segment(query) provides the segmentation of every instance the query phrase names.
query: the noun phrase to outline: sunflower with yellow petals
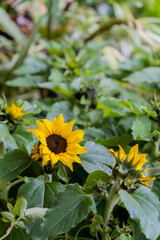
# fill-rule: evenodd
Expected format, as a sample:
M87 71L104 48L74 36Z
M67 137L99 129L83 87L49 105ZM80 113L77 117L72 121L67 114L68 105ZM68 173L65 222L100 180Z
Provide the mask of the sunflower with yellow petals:
M14 119L16 119L20 118L25 115L24 108L17 105L13 102L10 106L6 107L6 113L11 115Z
M116 158L116 162L117 164L120 160L125 165L127 166L127 164L132 166L131 170L132 169L133 169L140 172L141 173L137 175L139 176L138 178L141 182L149 187L149 185L148 183L153 181L154 179L155 181L155 177L147 177L144 172L144 170L149 170L149 168L145 169L143 167L144 164L149 161L146 158L147 154L138 154L138 144L137 144L131 148L129 153L127 155L121 146L119 144L119 151L115 152L114 151L113 149L109 149L108 152L111 152L114 156Z
M73 172L73 162L76 162L81 164L81 161L77 154L82 154L87 152L83 147L78 144L82 141L83 141L84 131L82 130L78 130L72 131L72 130L75 120L73 120L68 123L64 123L64 119L62 113L58 118L54 117L53 121L51 120L46 119L38 120L36 121L37 127L39 129L31 129L27 131L34 133L33 134L39 139L40 143L40 144L37 149L36 145L33 150L32 153L33 153L32 157L34 160L38 160L40 156L42 159L42 164L43 166L50 161L52 167L59 161L61 161L64 165L68 166Z

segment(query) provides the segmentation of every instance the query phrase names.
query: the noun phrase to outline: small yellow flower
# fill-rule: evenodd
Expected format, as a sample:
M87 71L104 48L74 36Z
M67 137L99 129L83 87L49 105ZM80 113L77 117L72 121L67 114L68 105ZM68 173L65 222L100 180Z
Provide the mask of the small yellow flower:
M23 112L23 110L25 108L17 106L14 102L12 104L6 108L6 113L9 114L15 119L16 119L20 118L24 115L26 114Z
M31 153L32 154L32 158L36 161L40 159L41 157L39 146L38 147L35 143L33 146L33 148L34 148Z
M114 151L113 149L109 149L108 152L111 152L114 156L116 159L120 159L123 162L132 163L134 169L138 171L141 171L141 175L140 175L139 179L141 182L149 187L149 185L148 183L156 179L154 178L156 177L147 177L144 172L143 166L148 160L146 158L147 154L138 154L138 144L137 144L131 148L129 153L127 154L126 155L122 147L119 144L119 151L115 152ZM146 169L144 170L150 170L148 169L150 168Z
M39 153L41 157L43 162L42 161L43 167L47 162L51 161L52 168L58 161L61 161L64 165L68 166L73 172L73 162L76 162L81 164L81 161L77 154L82 154L87 152L84 148L78 144L83 140L84 132L83 130L78 130L72 131L73 126L74 124L74 120L68 123L64 123L63 115L61 114L58 118L54 117L54 120L49 121L48 119L38 120L36 121L38 129L32 129L28 130L30 132L35 133L34 134L39 140L41 144L39 146ZM33 155L35 160L38 158L36 146L34 150L33 150L36 155Z

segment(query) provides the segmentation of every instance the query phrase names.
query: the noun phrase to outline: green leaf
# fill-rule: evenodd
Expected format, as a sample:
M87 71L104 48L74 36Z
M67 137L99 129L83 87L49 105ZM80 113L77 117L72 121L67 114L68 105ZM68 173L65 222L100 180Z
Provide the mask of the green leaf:
M7 222L15 222L15 218L13 214L9 212L4 212L6 211L2 212L1 213L1 214L3 218L2 219Z
M49 208L53 207L54 203L54 202L59 194L64 191L65 191L66 187L66 186L58 182L49 182L45 184L45 188L44 203L44 207L48 207Z
M93 139L101 138L105 138L106 136L106 135L103 130L92 127L87 127L89 128L84 129L85 134L84 137L85 140L90 141L92 140L93 142Z
M26 210L25 215L26 216L22 216L24 217L20 219L23 220L26 224L28 221L28 223L36 221L41 220L43 219L48 209L49 208L42 208L37 207L33 208L30 208Z
M43 207L44 199L44 176L41 176L36 179L30 182L26 183L25 183L19 188L18 193L18 197L23 196L24 196L28 203L28 208L39 207Z
M20 217L23 217L27 207L27 202L25 198L24 197L20 197L16 202L14 207L15 209L15 214Z
M3 8L0 8L0 23L4 28L17 42L22 43L24 42L25 38L25 37L20 31L17 25L15 25L17 24L13 22L10 17L7 13Z
M153 83L155 83L159 84L160 80L159 81L160 77L160 68L158 67L149 67L145 68L141 69L143 70L137 71L131 74L125 78L124 77L124 81L127 81L135 85L140 86L145 86L146 83L150 85Z
M126 236L122 233L120 236L120 239L118 240L131 240L132 238L128 236Z
M128 222L131 226L133 230L133 232L132 239L135 240L139 239L142 240L147 240L147 239L143 233L141 232L139 224L135 221L131 219L129 219Z
M20 86L27 87L36 87L39 85L37 84L41 82L45 79L44 78L43 76L39 76L35 75L32 76L28 74L28 75L21 77L14 78L13 80L10 80L6 82L6 85L12 87L22 87Z
M51 110L47 115L48 120L49 119L53 119L54 116L57 117L62 113L64 117L65 122L67 122L74 119L75 117L72 110L72 106L70 102L66 101L62 101L58 102L52 105Z
M133 121L132 129L132 133L135 140L143 140L148 141L152 139L152 135L154 134L153 130L157 128L156 127L155 122L151 120L146 116L138 116L134 122Z
M125 107L119 103L118 102L116 99L110 99L105 97L101 97L97 102L97 109L102 109L104 111L105 117L112 117L110 116L115 117L126 116L127 113L131 111L127 110L129 109Z
M29 74L36 74L47 71L48 67L47 63L42 59L37 57L27 57L24 61L22 65L13 72L17 75L26 75L26 73Z
M4 181L1 179L0 180L0 191L4 191L6 186L5 185Z
M45 218L42 223L41 228L40 235L42 238L45 237L52 237L57 235L68 231L75 226L85 218L89 212L91 207L92 202L90 198L81 190L78 184L68 185L66 191L60 194L59 195L54 205L54 208L50 209L46 214Z
M69 178L67 174L65 166L61 164L63 163L59 162L58 165L58 169L57 173L58 177L64 181L64 182L68 183L70 179Z
M27 234L25 229L19 229L21 228L16 229L18 228L13 228L13 229L10 235L6 238L4 239L7 240L14 240L12 239L17 240L32 240L32 238Z
M30 156L25 152L21 150L16 149L6 154L2 160L0 160L1 165L0 172L0 179L1 177L4 182L10 181L15 178L25 169L32 163L32 160Z
M119 193L121 197L121 200L124 204L126 208L129 213L131 218L135 220L139 220L140 224L141 231L143 232L148 239L156 240L160 233L160 227L159 229L160 223L160 217L159 219L160 210L159 212L160 207L160 203L158 197L149 189L145 187L141 187L138 189L131 195L125 191L120 189Z
M12 204L8 202L7 203L7 207L10 213L12 213L15 217L15 210Z
M10 133L8 127L6 125L2 124L0 124L0 134L1 132L0 136L0 140L4 143L5 148L10 151L17 148L17 145L14 139Z
M29 152L31 152L33 145L33 138L32 134L31 134L28 132L26 130L23 126L18 126L15 130L12 136L13 136L19 148L24 144L26 148L27 148Z
M80 155L80 157L82 161L82 165L86 172L91 173L97 170L101 170L106 172L106 173L110 175L112 170L105 165L103 164L107 164L113 166L115 159L111 153L107 153L107 151L108 149L101 145L90 141L85 144L85 148L88 152L84 154Z
M120 136L116 136L110 137L106 139L97 139L96 142L101 144L107 147L111 147L121 145L123 147L128 145L132 139L132 135L128 134L123 134Z
M104 171L98 170L94 172L93 172L90 174L89 175L87 178L86 183L84 187L84 191L88 193L94 193L92 192L96 191L94 187L95 185L96 187L99 182L99 186L103 184L107 187L108 185L112 180L110 176L106 173Z

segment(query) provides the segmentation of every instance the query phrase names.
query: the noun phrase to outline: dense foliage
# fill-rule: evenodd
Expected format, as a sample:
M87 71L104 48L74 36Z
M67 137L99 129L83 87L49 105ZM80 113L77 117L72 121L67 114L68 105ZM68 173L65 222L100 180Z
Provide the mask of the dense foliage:
M0 240L49 240L60 239L89 240L93 239L112 240L160 240L160 148L160 12L159 0L141 0L137 1L127 0L80 0L76 1L54 0L19 0L1 0L0 7L0 148Z

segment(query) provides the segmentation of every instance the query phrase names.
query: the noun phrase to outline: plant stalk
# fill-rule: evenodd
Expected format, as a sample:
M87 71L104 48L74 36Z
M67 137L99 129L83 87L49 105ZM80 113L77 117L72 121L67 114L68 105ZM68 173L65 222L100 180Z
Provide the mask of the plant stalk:
M116 180L112 186L110 191L109 194L108 198L106 198L106 204L104 214L104 222L103 231L102 240L110 240L110 238L108 232L108 227L107 225L110 218L111 213L116 204L118 203L120 198L118 197L115 199L114 199L120 188L120 186L118 180Z

